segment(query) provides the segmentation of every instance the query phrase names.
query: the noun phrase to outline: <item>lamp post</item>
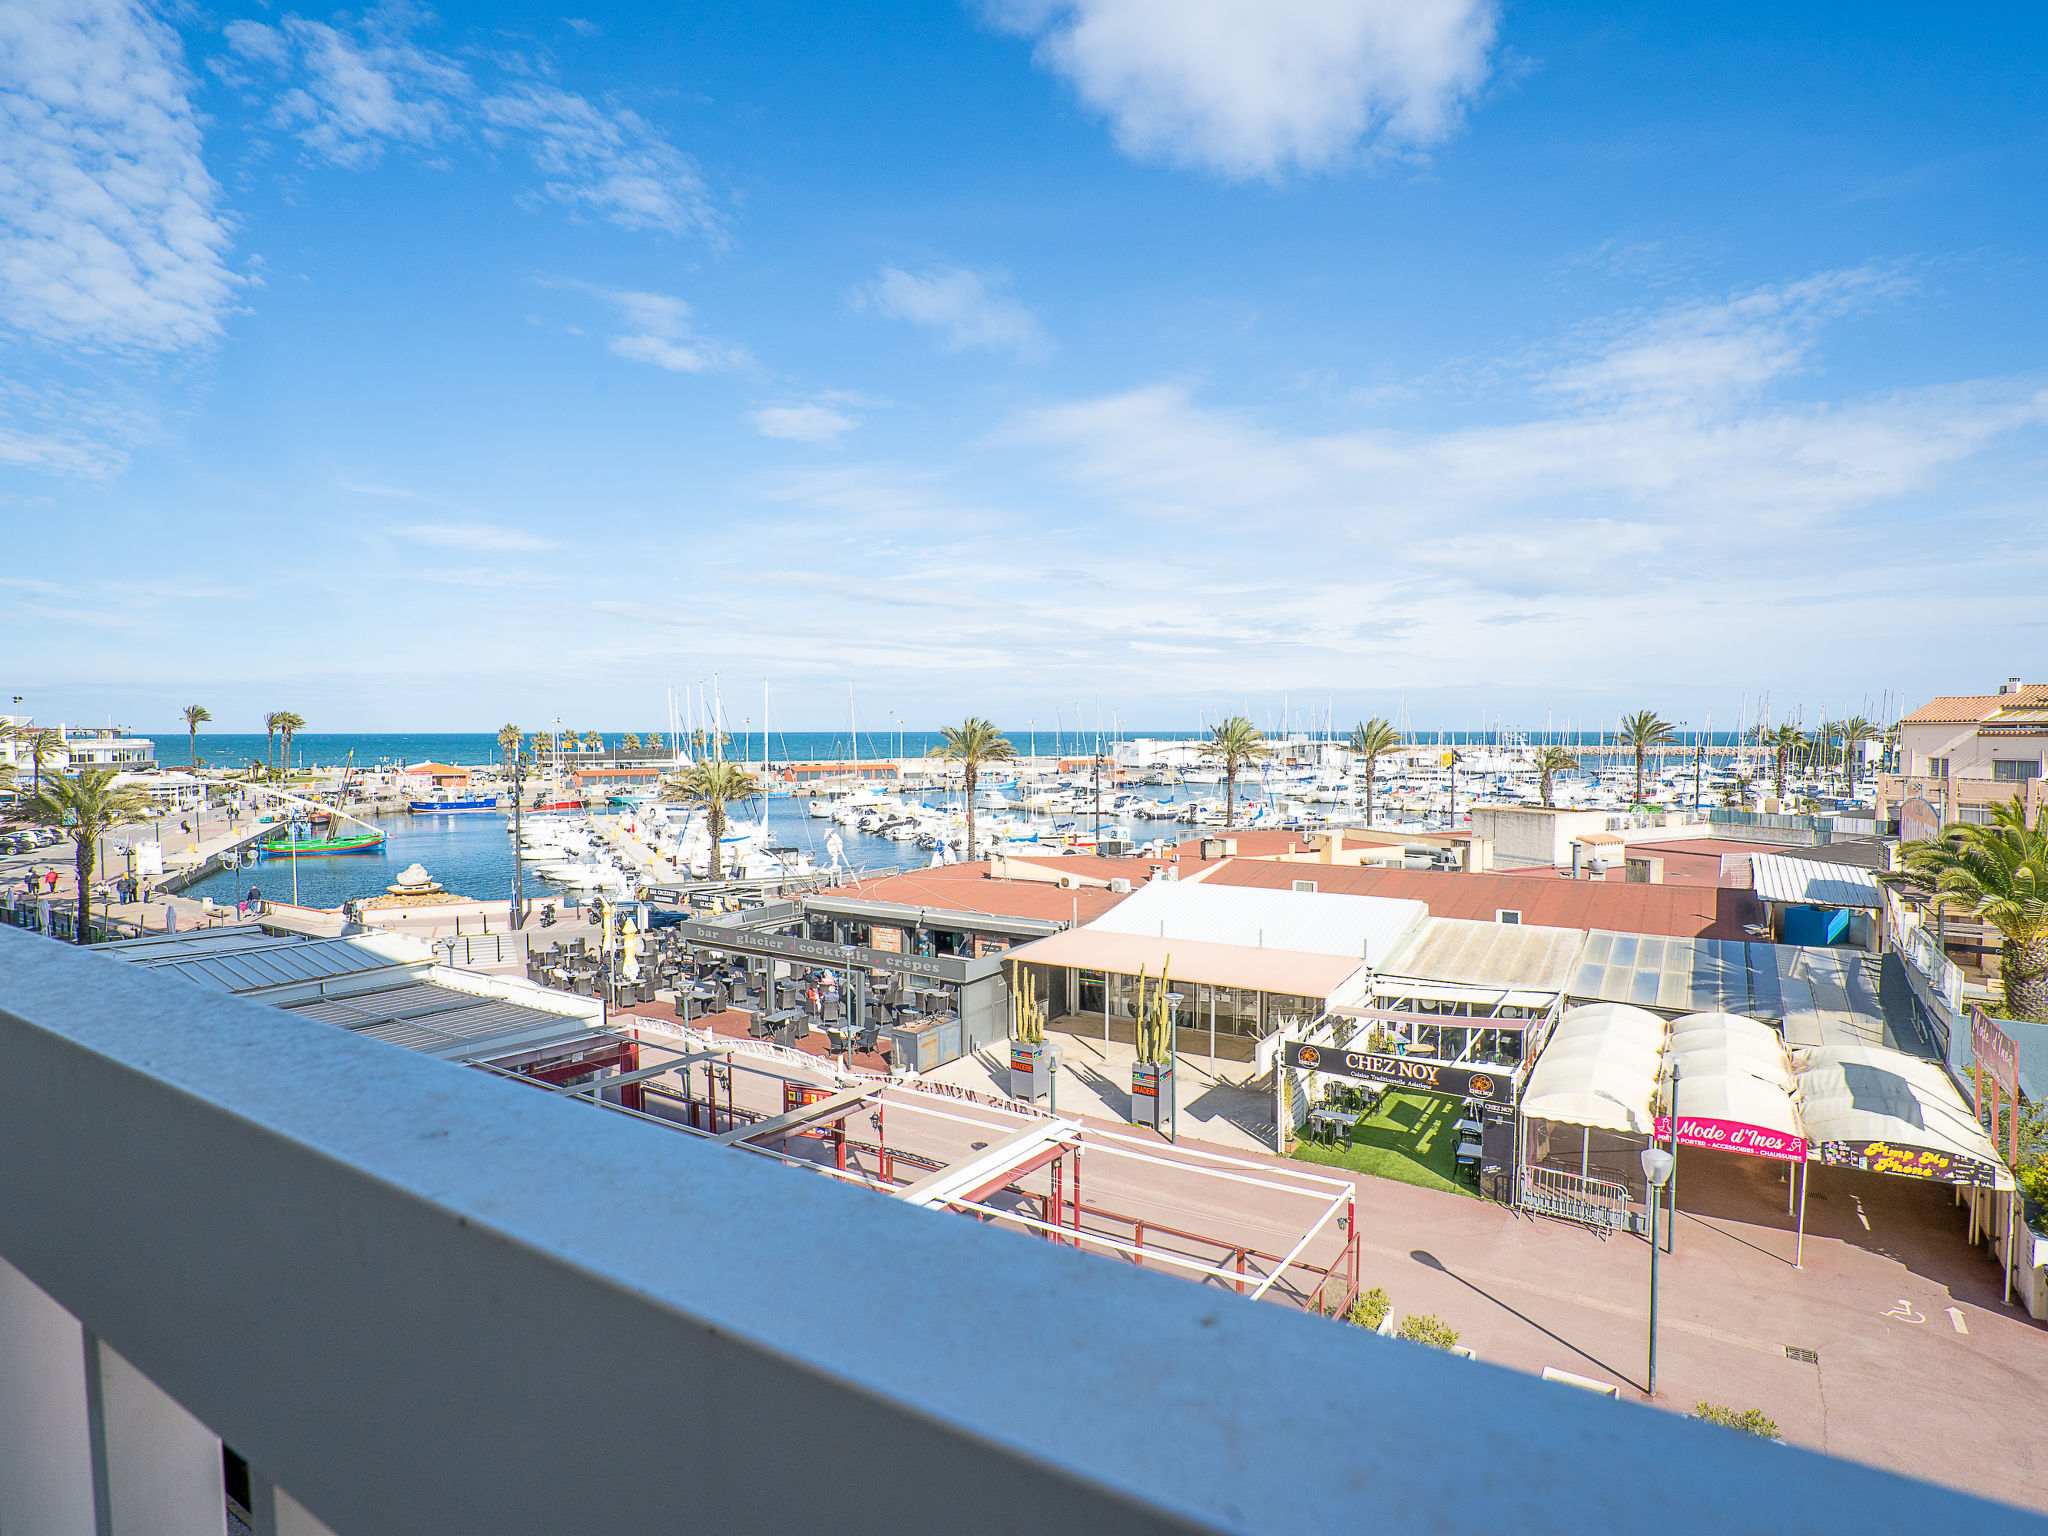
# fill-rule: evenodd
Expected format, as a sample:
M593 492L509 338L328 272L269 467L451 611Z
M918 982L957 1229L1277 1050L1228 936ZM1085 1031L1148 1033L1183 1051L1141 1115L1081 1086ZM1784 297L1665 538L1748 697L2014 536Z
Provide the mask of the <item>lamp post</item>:
M1649 1204L1651 1251L1647 1372L1647 1396L1654 1398L1656 1390L1656 1362L1659 1241L1657 1227L1663 1191L1675 1165L1675 1156L1665 1149L1653 1146L1640 1152L1641 1165L1649 1185Z
M1169 991L1165 998L1169 1011L1169 1028L1167 1044L1169 1069L1177 1063L1178 1009L1185 995L1178 991ZM1171 1144L1177 1142L1176 1126L1177 1114L1177 1073L1169 1072L1168 1081L1171 1085L1165 1114L1167 1138Z

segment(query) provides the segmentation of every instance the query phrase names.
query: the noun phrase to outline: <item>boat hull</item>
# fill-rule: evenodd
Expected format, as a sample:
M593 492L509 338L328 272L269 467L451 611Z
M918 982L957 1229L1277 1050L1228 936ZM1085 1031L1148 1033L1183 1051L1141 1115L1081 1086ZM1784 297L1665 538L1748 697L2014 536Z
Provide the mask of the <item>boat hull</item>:
M408 800L408 811L413 814L456 814L490 812L497 808L497 796L439 800Z
M287 858L332 857L380 853L386 839L380 834L350 837L303 840L294 845L289 839L277 842L266 840L256 844L254 850L259 858Z

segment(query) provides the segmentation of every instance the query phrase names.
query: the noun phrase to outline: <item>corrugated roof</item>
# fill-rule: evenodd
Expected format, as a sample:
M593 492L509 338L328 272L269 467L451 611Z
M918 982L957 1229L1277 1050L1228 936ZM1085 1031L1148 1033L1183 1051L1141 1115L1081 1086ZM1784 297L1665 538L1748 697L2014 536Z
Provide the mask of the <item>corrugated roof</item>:
M389 936L376 941L365 935L320 939L247 938L234 944L208 943L204 932L176 938L198 941L181 950L158 940L99 946L93 952L177 976L212 990L236 993L363 974L402 965L431 964L432 950L411 940L399 940L395 950Z
M1825 1039L1883 1039L1883 1013L1875 984L1859 951L1591 932L1566 995L1574 999L1629 1003L1671 1014L1726 1012L1782 1023L1789 1044L1819 1044Z
M1428 919L1428 908L1418 901L1298 892L1161 880L1138 888L1123 902L1087 926L1100 931L1344 957L1378 965L1402 937Z
M1561 992L1571 979L1585 935L1579 930L1431 917L1375 968L1382 976L1466 983L1473 986Z
M417 1051L436 1052L460 1045L466 1054L490 1054L487 1044L507 1036L521 1036L543 1026L551 1031L565 1027L595 1036L604 1032L594 1021L574 1019L493 996L479 995L432 982L418 982L336 997L312 999L283 1005L285 1011L326 1022Z
M902 905L960 912L1070 922L1077 916L1085 924L1126 898L1099 886L1063 889L1052 883L988 878L986 863L918 871L834 887L817 893L821 897ZM1060 860L1046 859L1045 864L1056 865ZM1150 873L1142 869L1138 879Z
M1560 928L1595 929L1686 937L1743 938L1746 926L1763 915L1748 890L1717 889L1710 885L1655 885L1568 879L1548 870L1538 873L1464 873L1313 864L1281 864L1240 858L1220 866L1201 883L1210 887L1243 886L1287 890L1298 880L1314 882L1320 892L1420 900L1435 917L1491 921L1501 909L1518 912L1523 924Z
M1846 864L1832 864L1761 853L1751 860L1752 892L1762 901L1846 908L1875 908L1881 905L1878 883L1872 870Z

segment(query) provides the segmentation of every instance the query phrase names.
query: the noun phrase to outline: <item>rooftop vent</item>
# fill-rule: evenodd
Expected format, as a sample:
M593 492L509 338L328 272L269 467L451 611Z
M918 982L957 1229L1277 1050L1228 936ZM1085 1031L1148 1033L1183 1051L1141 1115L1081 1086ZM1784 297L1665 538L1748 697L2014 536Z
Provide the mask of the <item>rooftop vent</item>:
M2023 685L2019 677L2012 677L2007 680L2000 690L2000 694L2016 694L2022 691Z

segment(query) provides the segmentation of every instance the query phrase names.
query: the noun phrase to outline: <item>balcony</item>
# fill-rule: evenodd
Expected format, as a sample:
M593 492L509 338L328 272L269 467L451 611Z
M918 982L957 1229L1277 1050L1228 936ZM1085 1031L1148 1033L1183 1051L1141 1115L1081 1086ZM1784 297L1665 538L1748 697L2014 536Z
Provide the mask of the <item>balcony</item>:
M259 1531L377 1532L942 1531L1603 1532L1645 1526L1699 1533L2035 1530L2035 1517L1847 1463L1731 1434L926 1211L272 1009L0 929L0 1529L12 1536L220 1536L222 1441L248 1462Z

